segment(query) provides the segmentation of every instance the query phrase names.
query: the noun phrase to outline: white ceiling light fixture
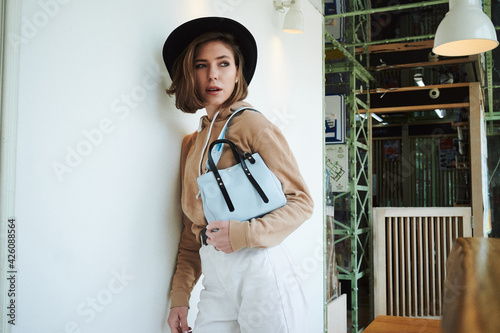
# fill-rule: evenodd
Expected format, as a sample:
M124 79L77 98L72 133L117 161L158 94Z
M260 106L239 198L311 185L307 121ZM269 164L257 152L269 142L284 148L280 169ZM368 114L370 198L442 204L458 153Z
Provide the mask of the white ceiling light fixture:
M424 75L423 77L424 72L424 68L422 67L416 67L415 69L415 73L413 77L416 84L421 87L425 86L424 79Z
M374 113L371 113L371 116L379 122L383 122L383 119L381 117Z
M421 73L417 73L415 74L414 75L414 80L417 85L418 86L422 87L426 85L425 84L423 80L423 75Z
M444 117L446 114L446 110L442 109L436 109L434 110L436 114L439 118L444 118Z
M449 0L449 11L445 16L438 27L435 35L433 53L444 56L463 56L477 54L492 50L499 45L494 25L488 17L482 10L480 0Z
M299 0L284 1L280 0L274 0L274 6L276 10L285 13L285 7L290 7L289 11L285 16L283 27L283 31L289 33L293 33L298 34L304 32L304 20L303 15L300 9L300 5Z
M374 113L371 113L372 118L376 119L377 121L382 123L383 121L383 119L381 117ZM361 118L365 119L366 117L366 115L364 114L358 114L362 117ZM359 120L358 118L357 120Z

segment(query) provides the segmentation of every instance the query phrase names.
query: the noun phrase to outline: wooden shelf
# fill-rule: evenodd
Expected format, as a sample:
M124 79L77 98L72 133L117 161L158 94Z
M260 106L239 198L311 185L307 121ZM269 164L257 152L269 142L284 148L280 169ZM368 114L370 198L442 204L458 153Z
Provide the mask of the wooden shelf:
M449 104L439 104L423 105L407 106L397 107L375 108L370 108L370 113L381 113L379 114L388 113L394 113L411 112L428 110L443 109L467 108L471 105L468 103L451 103ZM359 112L362 113L366 113L366 109L360 109Z
M449 102L440 99L430 100L432 104L420 104L425 101L423 99L416 101L420 103L410 104L396 106L378 107L374 106L370 108L370 112L379 113L397 113L441 109L470 108L469 102L460 102L460 100L449 100ZM386 93L389 94L408 92L418 92L422 95L423 91L427 97L429 95L425 92L434 89L439 89L442 97L443 91L447 89L462 88L468 88L471 83L465 82L466 83L443 84L439 85L417 86L394 88L384 89L385 88L370 89L370 97L372 101L378 96L384 96ZM365 113L366 109L361 109L359 113ZM367 92L358 92L358 95L363 95Z
M425 68L459 66L464 66L469 76L469 81L474 82L484 82L484 76L482 72L481 59L480 55L475 55L456 57L448 57L438 56L436 61L429 61L429 55L432 51L434 40L426 40L424 41L396 43L373 45L368 47L368 51L371 56L368 70L375 73L392 70L404 70L413 69L419 67ZM356 53L364 52L364 48L357 48Z
M400 52L403 51L417 50L433 48L434 40L425 40L427 41L407 42L399 43L381 44L368 46L368 52L371 53ZM359 53L365 51L365 48L361 47L356 48L356 53Z
M447 65L457 65L462 64L473 63L475 60L468 58L461 58L457 59L450 59L442 60L434 62L426 62L410 63L394 65L381 65L374 67L369 68L370 71L378 71L400 69L405 69L419 67L437 67Z
M370 92L371 94L376 93L391 93L396 92L411 91L428 90L436 88L437 89L457 88L462 87L467 87L471 84L468 82L461 82L463 83L441 84L437 85L415 86L404 87L390 88L383 88L371 89ZM365 92L361 93L358 89L357 93L360 94L364 94Z
M451 125L452 127L456 127L467 128L469 127L469 123L467 122L457 122L459 123L452 122Z

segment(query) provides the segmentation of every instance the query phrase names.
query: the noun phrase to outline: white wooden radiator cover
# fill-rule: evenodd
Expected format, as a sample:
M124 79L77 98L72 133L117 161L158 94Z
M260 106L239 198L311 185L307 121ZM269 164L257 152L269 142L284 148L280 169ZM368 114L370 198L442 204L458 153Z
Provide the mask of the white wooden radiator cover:
M374 208L373 233L374 258L373 262L374 272L374 293L375 315L388 315L412 317L439 317L442 311L441 307L443 287L446 271L446 260L454 241L458 237L471 237L472 233L471 222L471 211L469 207L419 208Z

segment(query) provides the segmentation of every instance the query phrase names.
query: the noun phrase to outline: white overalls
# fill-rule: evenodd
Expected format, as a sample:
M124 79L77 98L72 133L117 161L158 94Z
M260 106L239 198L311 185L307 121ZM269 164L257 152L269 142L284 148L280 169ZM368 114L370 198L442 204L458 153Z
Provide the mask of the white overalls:
M198 333L290 333L307 332L307 312L305 298L298 278L293 269L292 263L288 254L282 245L269 248L244 248L236 252L229 254L216 250L212 245L202 245L200 252L203 276L202 284L204 288L201 292L198 307L199 311L193 332Z

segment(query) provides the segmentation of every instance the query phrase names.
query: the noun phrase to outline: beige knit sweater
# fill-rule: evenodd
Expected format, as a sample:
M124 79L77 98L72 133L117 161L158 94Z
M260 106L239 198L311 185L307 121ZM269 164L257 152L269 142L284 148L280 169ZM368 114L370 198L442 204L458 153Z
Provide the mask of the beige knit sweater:
M286 205L262 217L246 221L230 221L229 231L231 244L234 252L246 247L271 247L279 244L312 215L313 203L308 189L300 173L295 159L281 131L260 113L247 109L232 118L224 136L233 142L244 151L252 153L258 152L269 167L281 182L287 199ZM171 294L171 306L188 306L191 292L201 273L201 264L199 255L201 231L207 224L203 211L201 197L197 195L199 191L196 179L205 169L208 148L205 149L211 121L206 115L200 119L200 127L198 131L185 137L182 144L181 163L181 202L183 214L183 227L179 247L176 270L173 278ZM222 111L215 117L209 141L217 139L231 112L243 106L251 106L244 102L239 102ZM236 164L232 152L224 150L217 166L220 170Z

